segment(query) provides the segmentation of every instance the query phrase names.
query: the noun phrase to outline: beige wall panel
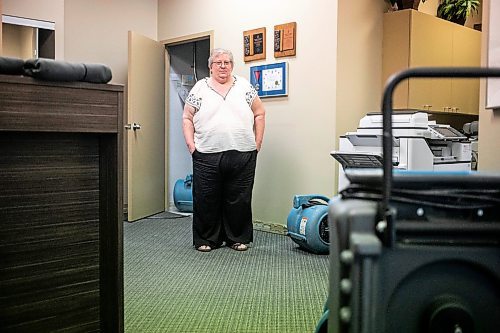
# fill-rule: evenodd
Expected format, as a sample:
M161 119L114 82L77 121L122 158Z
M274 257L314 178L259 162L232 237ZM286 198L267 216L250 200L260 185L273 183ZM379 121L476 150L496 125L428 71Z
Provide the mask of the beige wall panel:
M337 82L336 101L337 108L335 145L338 146L338 137L348 131L355 131L361 118L369 112L381 112L382 82L382 45L384 1L361 0L355 1L339 0L338 19ZM338 163L334 162L336 166L338 173Z
M338 69L337 82L337 120L336 127L338 135L342 135L347 131L352 131L356 129L361 118L369 112L380 111L382 88L382 48L383 14L385 6L384 1L358 0L360 1L339 0L337 65ZM338 136L334 139L338 145Z
M158 40L167 40L204 31L214 31L214 46L231 49L235 58L234 72L249 79L249 66L285 61L289 63L289 96L263 99L267 114L266 130L263 147L258 157L253 205L254 219L268 223L286 224L286 218L292 207L293 196L297 194L317 193L330 196L335 193L334 160L328 153L334 149L336 140L335 125L336 106L335 99L336 84L337 22L337 1L323 0L301 1L259 0L248 2L230 0L210 1L184 0L159 0L159 19ZM289 22L297 22L296 57L273 58L273 26ZM267 59L247 63L243 62L243 31L266 27Z
M66 33L65 48L66 61L101 63L108 65L112 69L113 75L112 83L123 84L127 82L127 50L128 30L133 31L153 39L157 40L157 0L105 0L65 0Z
M480 101L479 124L479 157L478 170L483 171L491 171L500 172L500 158L498 153L498 149L500 140L500 109L493 110L489 109L485 109L486 93L486 80L481 80L480 85ZM490 17L497 22L500 20L500 12L492 12L491 15L487 15L491 1L498 1L496 0L483 0L483 15L482 54L481 62L482 66L487 66L487 49L488 43L487 41Z
M58 60L64 60L65 56L64 50L65 22L64 12L65 0L2 0L3 4L2 8L3 14L39 20L54 22L56 31L55 38L55 58Z

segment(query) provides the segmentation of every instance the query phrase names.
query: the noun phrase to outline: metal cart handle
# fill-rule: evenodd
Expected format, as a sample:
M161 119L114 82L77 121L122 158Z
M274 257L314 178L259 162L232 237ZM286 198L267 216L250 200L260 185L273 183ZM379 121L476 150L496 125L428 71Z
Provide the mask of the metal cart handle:
M500 68L464 67L417 67L404 70L393 75L388 79L384 90L382 102L383 126L383 177L382 200L380 210L381 218L385 221L387 226L386 230L388 238L392 244L394 232L393 220L389 208L389 203L391 195L392 183L392 159L391 159L393 147L392 136L392 125L393 93L397 85L402 81L411 77L420 78L472 78L495 77L500 77Z

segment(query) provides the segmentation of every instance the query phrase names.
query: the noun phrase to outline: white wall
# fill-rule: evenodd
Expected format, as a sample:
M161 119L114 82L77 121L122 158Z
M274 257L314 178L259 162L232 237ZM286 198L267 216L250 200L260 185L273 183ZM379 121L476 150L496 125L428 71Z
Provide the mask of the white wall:
M263 147L258 156L256 179L253 204L255 219L264 222L285 224L295 194L317 193L332 196L335 188L334 171L334 161L328 153L334 148L336 138L335 127L336 56L337 2L328 0L301 1L257 0L253 1L231 0L209 1L183 0L159 0L159 15L158 40L164 40L214 30L214 47L223 47L232 50L235 58L234 72L249 79L249 66L284 61L289 62L289 96L263 99L268 116ZM295 57L273 58L273 26L289 22L297 22L297 53ZM243 31L266 27L266 46L267 60L256 61L245 64L243 60Z

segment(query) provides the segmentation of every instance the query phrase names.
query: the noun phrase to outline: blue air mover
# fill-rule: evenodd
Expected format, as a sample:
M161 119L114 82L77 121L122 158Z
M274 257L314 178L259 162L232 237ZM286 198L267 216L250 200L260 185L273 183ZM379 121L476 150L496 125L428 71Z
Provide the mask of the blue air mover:
M329 244L328 211L328 206L329 198L319 195L295 195L293 202L293 207L288 216L287 221L288 236L302 248L314 253L321 254L325 254L329 252Z
M174 189L173 198L174 196L174 203L177 209L182 212L193 212L193 207L192 184L192 174L188 174L185 179L178 179L175 184Z
M328 319L330 312L329 314L328 302L329 304L328 298L323 309L323 313L318 322L315 329L314 333L327 333Z

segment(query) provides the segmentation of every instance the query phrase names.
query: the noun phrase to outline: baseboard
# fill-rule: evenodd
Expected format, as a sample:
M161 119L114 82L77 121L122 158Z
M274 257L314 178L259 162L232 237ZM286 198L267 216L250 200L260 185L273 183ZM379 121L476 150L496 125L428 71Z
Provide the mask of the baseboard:
M258 220L254 220L253 223L253 229L255 230L273 233L283 235L287 235L287 229L285 225L274 223L269 222L265 222Z
M194 214L191 212L184 212L177 210L174 206L174 209L169 209L168 212L179 215L184 216L191 216Z

